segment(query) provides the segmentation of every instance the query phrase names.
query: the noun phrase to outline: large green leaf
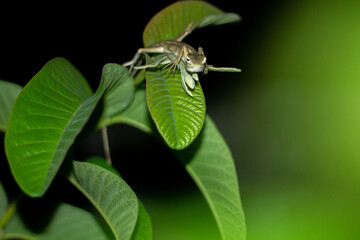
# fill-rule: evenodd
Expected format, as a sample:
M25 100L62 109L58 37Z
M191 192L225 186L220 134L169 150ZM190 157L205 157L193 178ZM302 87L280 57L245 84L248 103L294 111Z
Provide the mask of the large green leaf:
M116 240L129 240L131 237L136 225L138 217L138 201L136 195L126 183L116 174L109 170L95 164L84 162L78 162L74 161L74 174L69 179L92 203L97 209L104 219L112 231Z
M103 227L92 214L82 209L66 204L60 204L46 221L41 221L41 217L28 216L28 214L17 212L6 226L5 231L4 239L20 239L43 240L60 240L64 239L71 240L103 240L110 239ZM36 228L30 227L35 225L34 223L38 224ZM41 228L39 225L46 224ZM29 218L31 222L29 225ZM39 229L43 229L40 232Z
M193 144L184 150L174 152L181 159L189 173L202 192L210 207L219 227L223 240L241 240L245 239L246 231L244 215L241 203L236 171L231 153L227 145L212 120L207 115L204 127L200 135ZM155 134L152 123L148 120L149 118L146 106L144 90L139 89L136 94L133 104L124 112L115 117L104 125L119 123L128 124L146 132L151 134Z
M199 82L196 82L195 88L192 92L193 97L190 97L184 90L181 83L181 79L179 71L173 75L167 75L167 69L163 70L150 70L146 72L146 97L150 113L160 133L168 146L174 149L185 149L197 136L202 128L205 116L205 99Z
M13 109L6 134L5 141L6 152L12 172L17 182L24 192L32 196L41 196L45 191L51 182L57 171L65 155L72 142L87 120L87 116L91 113L95 98L91 99L92 94L91 90L86 81L73 65L66 60L61 58L56 58L47 63L41 70L25 87L15 103Z
M223 240L242 240L246 238L246 231L245 220L240 198L237 175L232 156L228 147L212 120L207 116L204 128L202 134L199 139L186 149L177 153L180 159L185 163L186 169L197 184L207 201L213 213L219 228Z
M1 131L5 132L7 127L8 122L12 107L17 97L21 91L22 87L14 83L4 81L0 80L0 131Z
M135 228L131 240L151 240L152 238L152 226L150 217L142 203L138 199L139 207L138 217ZM104 159L100 157L94 157L89 159L85 162L95 164L111 172L120 177L122 177L121 176L113 166L109 165L108 164L105 159Z
M46 64L36 76L28 83L19 96L14 105L5 139L6 154L13 174L17 182L23 191L31 196L41 196L46 191L58 170L68 150L90 116L96 105L109 86L114 86L114 81L120 79L116 77L110 78L103 77L97 91L93 94L87 82L74 66L66 60L62 58L55 58Z
M147 25L143 33L143 38L144 46L148 46L154 43L166 40L171 40L178 36L191 22L197 25L196 23L200 23L202 19L208 16L219 15L223 13L220 9L208 3L201 1L178 1L165 8L155 15Z

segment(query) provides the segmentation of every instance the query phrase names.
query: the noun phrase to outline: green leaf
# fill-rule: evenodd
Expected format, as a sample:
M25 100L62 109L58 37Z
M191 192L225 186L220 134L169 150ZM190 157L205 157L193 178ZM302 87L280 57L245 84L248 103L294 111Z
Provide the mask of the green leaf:
M3 228L13 216L16 208L16 205L13 201L10 205L5 191L0 181L0 240L3 234Z
M150 217L142 203L139 200L139 209L137 222L131 239L134 240L151 240L152 238L152 226ZM87 159L86 162L89 163L95 164L105 169L106 169L115 174L121 178L121 176L113 166L109 165L108 164L105 159L104 159L100 157L92 157L94 158Z
M205 116L205 99L199 82L197 82L194 90L190 92L184 80L187 80L184 73L166 74L166 70L161 71L160 68L152 68L146 72L146 93L149 110L157 128L165 141L171 148L179 150L183 149L190 145L197 136L202 128ZM192 22L192 30L198 26L215 25L222 24L239 20L238 14L225 14L219 9L210 4L200 1L181 1L173 4L167 7L154 16L145 28L143 35L144 46L148 46L157 42L174 39ZM151 66L152 64L147 57L146 66ZM193 79L190 83L194 83Z
M131 103L134 97L134 79L128 74L128 69L118 64L110 63L103 67L102 77L105 82L112 82L113 84L109 86L104 97L104 108L103 117L111 117L127 108Z
M8 122L12 107L17 97L21 91L22 87L14 83L4 81L0 80L0 131L1 131L5 132L8 124Z
M100 157L92 157L86 160L87 163L95 164L112 172L120 177L122 176L118 173L118 172L113 166L108 164L104 158Z
M95 206L106 222L117 240L129 240L135 228L138 216L138 201L136 195L126 183L116 174L95 164L83 162L78 162L74 161L74 176L71 176L69 179L92 203Z
M186 169L198 186L205 197L213 213L219 228L223 240L241 240L246 239L246 232L245 219L241 203L237 176L236 171L231 153L227 145L211 119L207 117L203 131L199 139L186 149L182 151L176 152L180 159L185 163Z
M190 145L197 136L201 130L204 122L206 106L205 105L205 99L199 82L196 82L195 88L192 92L193 97L191 97L185 92L181 83L181 77L179 71L172 75L167 74L167 68L161 71L152 69L146 72L146 98L149 110L157 128L168 146L178 150L183 149Z
M44 240L54 239L81 240L105 240L109 239L107 234L103 227L92 214L82 209L63 203L55 209L50 218L43 222L39 222L39 215L36 219L34 216L28 216L24 213L17 212L5 228L5 232L4 239L21 239ZM43 226L39 232L39 224L44 224L45 222L46 226ZM37 226L36 230L29 226L34 226L34 221ZM24 219L31 219L31 224Z
M147 212L145 208L141 202L139 200L139 210L137 222L134 232L132 236L131 240L152 240L152 226L150 217Z
M49 186L57 172L69 148L85 124L105 90L113 82L102 79L99 87L95 94L93 94L87 82L76 68L69 62L62 58L55 58L47 63L40 71L25 87L15 102L8 126L5 138L5 144L6 154L14 177L18 184L24 192L31 196L35 197L42 196Z
M104 119L99 123L98 128L105 127L114 124L125 124L130 125L139 129L147 133L153 133L153 123L148 110L147 103L146 105L145 90L141 88L135 92L135 96L134 100L128 108L124 111L108 119Z
M8 201L6 193L1 183L0 181L0 220L6 211L8 207Z
M173 39L179 35L191 22L194 23L194 27L203 20L206 16L218 15L223 13L220 9L208 3L201 1L179 1L170 5L155 15L147 25L143 33L143 41L145 47L157 42Z
M175 151L176 155L181 159L189 173L202 192L208 203L219 227L223 240L241 240L246 239L246 230L244 214L242 208L236 171L231 153L227 145L212 120L207 115L204 127L201 133L194 143L184 150L180 151ZM152 128L152 124L148 119L146 108L145 98L143 90L138 90L133 105L111 122L111 124L118 123L124 123L138 128L148 133L155 134Z

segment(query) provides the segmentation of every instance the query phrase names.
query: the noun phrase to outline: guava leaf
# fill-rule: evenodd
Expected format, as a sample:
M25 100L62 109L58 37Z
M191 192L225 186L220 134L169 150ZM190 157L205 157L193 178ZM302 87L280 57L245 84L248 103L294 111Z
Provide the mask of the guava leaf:
M136 224L131 240L151 240L152 238L152 226L150 217L147 212L144 206L141 202L142 201L138 200L139 206L138 218ZM121 176L113 166L107 164L106 160L100 157L94 157L87 160L85 162L95 164L113 173L121 178Z
M32 219L32 226L35 222L39 221L39 224L47 224L41 230L30 227L28 222L24 220L24 213L17 212L9 222L4 230L5 232L3 239L20 239L43 240L56 239L79 240L106 240L110 238L103 227L92 214L82 209L63 203L61 203L52 214L50 218L40 223L38 215L35 219L34 216L27 216L26 219Z
M5 132L8 124L8 122L12 107L17 97L21 91L22 87L14 83L0 80L0 131L1 131Z
M102 77L98 90L93 94L87 82L76 68L69 62L62 58L55 58L47 63L33 78L25 87L15 102L8 126L5 138L5 148L11 170L15 179L22 190L27 194L34 197L42 196L49 186L57 172L68 150L75 139L86 123L101 97L102 97L109 86L117 86L115 81L119 81L120 77Z
M145 47L146 47L154 43L166 40L171 40L178 36L190 23L194 23L194 27L203 20L207 16L219 15L224 12L212 5L203 1L179 1L170 5L162 10L153 17L147 25L143 33L143 42Z
M107 118L112 116L122 111L128 107L131 103L134 97L134 79L130 75L127 69L122 66L118 64L113 63L109 63L104 65L102 74L102 78L107 82L114 83L108 87L104 96L104 109L103 116Z
M220 231L223 240L241 240L246 239L246 232L245 219L240 198L238 182L236 170L230 150L213 122L209 116L207 116L202 134L193 144L183 151L175 152L178 156L185 164L186 169L195 182L205 197L212 211Z
M95 206L110 228L116 240L130 240L136 225L138 217L138 201L136 195L120 176L96 164L84 162L79 162L73 161L74 171L73 175L69 177L70 182L80 190L90 201Z
M200 132L204 122L206 108L205 103L205 99L199 82L196 82L195 89L191 91L193 97L191 97L185 92L181 83L180 73L177 71L174 75L170 74L167 74L167 69L161 70L158 69L154 70L148 70L146 73L146 98L149 110L157 128L168 146L174 149L183 149L190 145Z
M181 73L178 71L173 74L167 74L167 69L161 70L161 68L148 68L146 74L146 85L147 101L150 113L154 121L156 126L164 140L171 148L179 150L183 149L190 145L198 135L202 128L205 117L205 99L199 82L197 82L194 90L192 91L187 88L186 84L181 81ZM167 7L155 15L147 25L144 30L143 37L144 46L148 46L154 43L175 38L192 23L192 30L199 26L217 25L237 21L241 18L235 13L225 13L211 4L200 1L181 1L173 4ZM148 57L145 65L151 65Z

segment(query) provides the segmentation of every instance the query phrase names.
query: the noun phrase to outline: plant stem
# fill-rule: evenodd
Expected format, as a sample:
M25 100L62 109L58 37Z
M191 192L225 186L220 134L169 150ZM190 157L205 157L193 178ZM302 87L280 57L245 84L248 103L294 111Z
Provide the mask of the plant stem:
M13 216L16 210L16 201L13 201L9 206L5 213L0 220L0 232L2 231L1 229L6 225Z
M104 127L100 130L102 131L102 136L103 144L105 155L106 160L109 165L112 165L110 150L109 145L107 129L108 128Z

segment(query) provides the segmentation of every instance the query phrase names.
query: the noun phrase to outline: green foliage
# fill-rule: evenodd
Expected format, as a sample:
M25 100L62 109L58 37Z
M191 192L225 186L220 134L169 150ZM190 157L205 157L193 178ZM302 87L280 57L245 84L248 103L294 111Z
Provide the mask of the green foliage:
M1 216L5 213L8 206L8 200L4 189L0 181L0 216Z
M91 127L86 128L86 124L91 116L98 129L114 124L126 124L163 139L181 161L208 203L218 226L222 240L245 240L245 225L234 162L229 149L213 122L205 113L205 98L198 80L190 97L182 88L180 72L167 74L167 69L155 68L140 73L133 78L125 67L110 62L104 66L99 86L96 92L92 92L87 82L78 70L69 62L62 58L55 58L47 63L23 89L13 84L0 81L0 103L0 129L6 130L5 141L6 156L16 182L24 193L31 197L43 197L59 172L69 180L89 201L97 214L63 203L58 203L45 223L38 223L41 228L41 232L29 225L22 210L31 207L22 201L14 201L22 208L13 208L14 212L6 210L8 206L5 192L0 186L0 226L5 228L0 231L0 238L45 239L91 239L148 240L152 239L152 228L151 219L144 206L114 167L109 165L101 158L93 158L85 162L73 161L70 149L78 141L77 136L83 131L94 131ZM144 29L144 46L155 42L173 38L179 34L190 22L194 23L193 28L227 23L240 20L237 14L227 14L207 3L198 1L188 1L174 3L156 15ZM146 76L146 90L139 85ZM94 111L98 106L101 111Z
M223 13L221 10L205 2L195 1L188 1L184 2L177 2L167 7L154 16L151 20L147 25L143 33L143 41L145 47L157 42L165 40L169 40L173 39L179 35L191 22L195 23L194 27L203 20L207 16L219 15Z
M29 218L33 221L37 222L41 214L38 213L38 218L35 218L26 213L19 211L15 214L7 225L5 231L4 239L22 239L41 240L58 239L81 240L105 240L109 239L105 231L97 220L94 215L82 209L63 203L59 204L61 205L56 206L52 214L52 216L46 217L46 221L50 221L46 225L45 231L38 233L28 224ZM25 207L32 208L28 204L24 203Z
M149 70L146 75L146 97L150 113L160 133L165 141L170 147L178 150L186 148L197 136L202 128L205 115L205 99L199 83L196 84L192 97L185 93L181 84L180 74L168 75L166 69L163 70Z
M191 91L192 97L185 93L181 81L181 75L178 70L173 74L167 73L167 69L160 71L161 67L148 70L146 76L147 101L150 113L160 133L163 137L166 143L172 148L180 150L185 148L190 145L197 136L202 128L205 117L205 99L199 82L197 82L194 91ZM212 5L204 2L194 1L187 1L174 3L161 11L153 17L144 30L143 37L144 46L148 46L157 42L174 39L188 26L192 23L192 30L199 26L218 25L240 20L240 17L236 14L227 14ZM148 61L147 57L147 64L152 64Z
M136 224L138 215L138 203L136 195L131 189L118 175L95 164L83 162L78 162L74 161L74 176L70 176L70 181L89 199L98 210L105 220L115 236L115 239L120 240L129 239L131 236Z
M230 151L218 130L209 116L206 116L204 129L194 143L184 150L174 152L183 163L191 177L193 178L209 204L219 227L223 239L245 239L246 228L244 214L242 210L236 172L233 159ZM131 105L126 111L112 119L108 124L123 123L129 124L148 133L155 134L152 124L149 120L149 114L138 115L139 109L146 109L145 94L143 90L138 90L134 102L139 103Z
M229 149L212 120L207 116L202 134L190 147L178 153L179 158L185 163L186 169L199 187L209 204L219 227L220 232L224 240L239 239L245 239L246 228L245 227L245 220L241 205L240 195L238 191L239 187L234 162Z
M16 98L22 89L22 87L14 83L2 81L0 79L0 110L1 108L0 115L0 131L1 131L5 132L7 127L10 114L12 106Z
M139 209L137 222L132 236L131 239L132 240L147 240L152 239L152 226L150 217L145 208L143 204L139 201L138 203L139 203L138 209Z
M5 139L5 149L12 172L17 182L24 192L31 196L42 196L50 185L64 159L67 152L76 137L80 132L107 88L113 84L105 78L103 78L96 93L92 94L90 87L78 70L66 60L61 58L56 58L47 63L43 68L25 87L17 99L14 105L14 110L10 118L8 128Z
M109 63L104 66L102 75L103 81L109 84L106 90L107 91L104 97L104 108L103 117L110 117L114 115L119 112L121 112L128 107L131 103L134 97L134 86L133 82L134 82L133 78L128 74L128 70L120 65L116 64L111 64Z

